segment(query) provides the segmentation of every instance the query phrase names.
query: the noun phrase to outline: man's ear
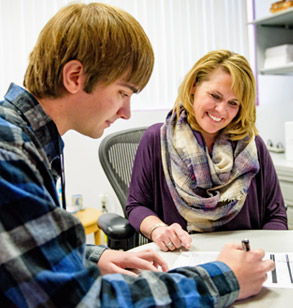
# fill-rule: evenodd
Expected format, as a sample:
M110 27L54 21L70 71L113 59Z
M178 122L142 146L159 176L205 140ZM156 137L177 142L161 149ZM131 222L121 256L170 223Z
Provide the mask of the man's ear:
M64 65L63 70L63 82L64 86L69 93L74 94L81 90L83 90L84 86L85 77L84 74L83 66L81 62L77 60L71 60Z

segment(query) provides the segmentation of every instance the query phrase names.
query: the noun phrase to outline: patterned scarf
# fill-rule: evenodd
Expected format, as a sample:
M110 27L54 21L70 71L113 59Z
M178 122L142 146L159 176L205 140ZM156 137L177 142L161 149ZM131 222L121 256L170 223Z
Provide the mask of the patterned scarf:
M257 174L259 167L255 139L248 143L243 140L232 142L228 139L227 135L219 134L214 143L211 156L200 133L193 130L187 122L186 112L183 108L179 118L176 122L176 114L169 113L164 124L161 128L161 153L164 172L171 195L178 210L181 215L187 222L187 231L192 231L203 232L214 231L216 227L224 225L234 218L240 211L246 199L247 192L253 177Z

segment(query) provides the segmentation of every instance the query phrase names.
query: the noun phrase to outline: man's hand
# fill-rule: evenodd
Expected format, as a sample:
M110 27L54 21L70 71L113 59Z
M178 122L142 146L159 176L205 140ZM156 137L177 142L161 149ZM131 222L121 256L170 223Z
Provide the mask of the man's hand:
M235 275L238 280L240 287L240 293L238 299L242 299L258 294L261 290L263 284L267 278L267 272L272 271L275 267L274 262L270 260L264 261L262 260L265 255L264 251L260 249L257 249L249 251L244 251L240 243L238 244L230 244L232 243L224 245L217 259L219 261L226 263L231 269Z
M168 226L161 227L156 229L152 232L152 240L159 246L162 251L174 250L183 246L187 249L189 249L191 245L191 240L192 242L191 236L184 230L182 228L178 223L173 223L172 225Z
M113 273L119 273L133 276L137 276L134 271L129 270L131 269L138 270L144 270L159 271L159 267L161 267L162 271L167 272L168 270L168 266L166 262L157 254L153 250L149 249L144 250L137 252L129 252L106 249L103 253L100 258L98 262L98 266L102 275Z

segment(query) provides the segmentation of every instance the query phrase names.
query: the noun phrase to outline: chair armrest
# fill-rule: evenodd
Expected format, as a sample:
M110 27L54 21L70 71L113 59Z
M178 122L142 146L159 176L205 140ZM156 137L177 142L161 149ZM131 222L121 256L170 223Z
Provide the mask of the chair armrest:
M98 219L98 226L109 238L118 240L127 239L133 236L136 232L134 228L132 227L127 219L117 214L113 213L103 213Z

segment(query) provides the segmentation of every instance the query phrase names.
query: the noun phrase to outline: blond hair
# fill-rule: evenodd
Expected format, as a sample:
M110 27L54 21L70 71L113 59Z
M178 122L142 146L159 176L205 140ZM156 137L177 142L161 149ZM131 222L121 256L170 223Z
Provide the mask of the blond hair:
M89 94L95 85L100 82L110 84L126 74L126 81L135 85L140 92L147 83L151 75L154 62L154 57L151 44L143 29L136 19L122 9L101 3L93 3L87 4L77 3L66 6L50 19L41 32L34 48L30 55L29 62L24 79L24 85L31 93L40 98L48 97L53 98L64 96L65 91L62 72L64 65L71 60L78 60L82 63L86 77L84 90Z
M255 126L256 116L255 98L256 98L255 78L248 62L245 57L227 50L216 50L208 53L199 60L195 64L185 77L179 89L177 99L176 99L173 111L179 114L180 106L184 107L187 113L187 119L193 129L200 131L202 130L195 118L193 106L193 101L191 91L194 85L199 85L203 82L209 80L210 75L216 70L220 68L229 73L232 78L232 89L240 103L240 107L237 115L224 130L231 140L239 140L248 136L248 141L257 134L257 130Z

